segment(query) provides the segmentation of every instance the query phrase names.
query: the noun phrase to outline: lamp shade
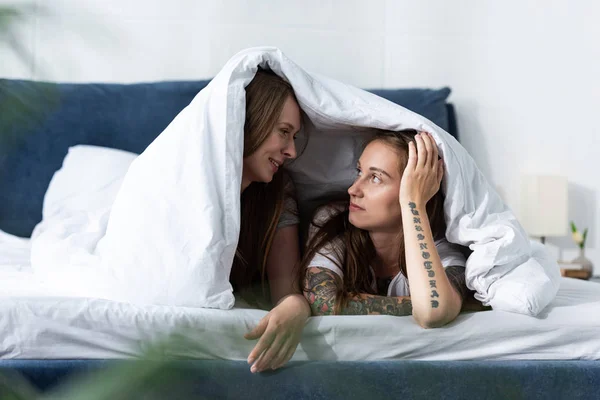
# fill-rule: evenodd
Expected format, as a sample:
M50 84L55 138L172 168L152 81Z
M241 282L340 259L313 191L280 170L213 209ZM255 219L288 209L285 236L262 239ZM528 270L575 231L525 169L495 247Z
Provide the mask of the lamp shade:
M521 192L521 222L526 231L532 236L536 237L557 236L563 236L568 235L568 182L566 177L545 175L531 175L523 177Z

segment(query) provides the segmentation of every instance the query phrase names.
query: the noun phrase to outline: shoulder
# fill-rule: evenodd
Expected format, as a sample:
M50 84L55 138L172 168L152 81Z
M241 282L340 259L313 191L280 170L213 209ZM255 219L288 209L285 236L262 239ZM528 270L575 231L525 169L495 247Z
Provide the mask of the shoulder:
M281 171L281 179L283 183L283 187L285 195L290 195L295 196L295 194L296 190L295 185L291 177L288 172L284 170Z
M323 255L330 256L336 254L337 258L343 253L345 247L342 238L338 235L340 232L341 226L332 227L327 224L335 217L347 209L347 204L341 203L330 203L317 209L315 213L309 229L308 242L309 244L314 238L318 241L325 237L318 234L322 229L329 238L324 244L322 241L320 246L315 243L318 247L317 252ZM317 235L320 239L316 239Z
M334 217L347 210L348 205L347 202L333 202L327 204L320 207L315 211L312 221L312 225L319 227L326 223Z
M290 226L300 224L295 187L293 181L286 172L282 171L283 189L283 209L278 222L278 229Z

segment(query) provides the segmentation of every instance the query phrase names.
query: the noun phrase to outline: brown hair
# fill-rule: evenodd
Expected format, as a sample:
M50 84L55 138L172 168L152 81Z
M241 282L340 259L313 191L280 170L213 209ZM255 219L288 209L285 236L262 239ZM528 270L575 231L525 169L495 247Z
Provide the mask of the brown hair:
M303 293L308 292L305 281L308 265L317 252L329 243L333 243L338 237L344 245L339 248L332 246L334 253L332 259L344 273L343 285L336 294L334 313L338 315L347 304L348 299L361 293L376 294L371 285L373 277L369 267L373 262L376 256L376 250L367 231L353 226L349 221L348 200L346 200L342 210L321 224L313 222L316 232L307 244L305 253L299 269L299 282ZM382 142L398 153L400 160L400 175L402 175L408 160L408 145L418 133L414 130L405 130L397 132L378 130L375 135L365 143L364 148L374 141ZM441 189L428 201L426 208L435 240L445 233L445 224L443 208L444 196ZM399 242L400 249L398 264L403 275L407 278L404 243L404 238L400 235Z
M285 197L293 194L286 193L291 185L286 185L287 179L282 169L273 176L272 181L268 183L254 182L243 191L241 198L241 225L239 239L230 277L233 289L249 302L255 305L262 300L269 301L268 294L265 289L266 277L266 261L284 205ZM296 97L290 84L269 70L260 69L246 88L246 113L244 129L244 158L252 155L270 135L281 113L285 102L289 96ZM261 287L261 291L257 292L257 287Z

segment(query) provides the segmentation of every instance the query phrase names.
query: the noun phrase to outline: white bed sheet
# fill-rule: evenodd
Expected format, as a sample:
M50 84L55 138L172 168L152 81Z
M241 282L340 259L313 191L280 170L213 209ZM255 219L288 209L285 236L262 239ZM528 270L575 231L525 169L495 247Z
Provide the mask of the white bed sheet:
M246 309L221 310L162 306L140 306L98 299L57 297L35 282L28 263L28 241L0 233L0 359L91 359L140 357L148 344L178 332L187 340L187 346L166 348L168 355L208 359L245 360L254 343L243 338L243 334L254 326L266 312L258 310ZM442 328L427 330L420 328L411 317L365 316L313 317L306 326L301 343L292 360L371 360L394 359L449 360L566 359L600 359L600 284L563 278L557 297L538 318L499 311L491 311L461 314L454 322Z

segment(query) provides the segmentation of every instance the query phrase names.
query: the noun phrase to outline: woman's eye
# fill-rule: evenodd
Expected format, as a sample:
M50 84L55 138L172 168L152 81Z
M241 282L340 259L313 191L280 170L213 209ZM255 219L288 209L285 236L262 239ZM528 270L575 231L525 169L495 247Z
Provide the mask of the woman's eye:
M373 175L372 177L372 181L375 183L380 183L382 182L380 177L376 176L378 175Z
M362 172L359 168L356 168L356 174L357 176L361 176Z

